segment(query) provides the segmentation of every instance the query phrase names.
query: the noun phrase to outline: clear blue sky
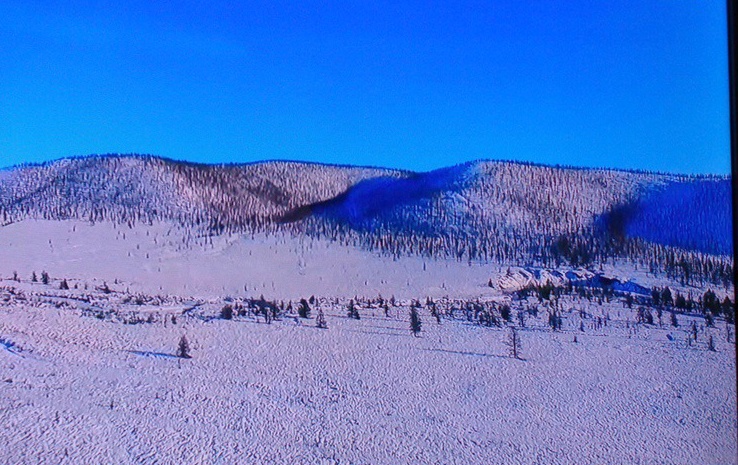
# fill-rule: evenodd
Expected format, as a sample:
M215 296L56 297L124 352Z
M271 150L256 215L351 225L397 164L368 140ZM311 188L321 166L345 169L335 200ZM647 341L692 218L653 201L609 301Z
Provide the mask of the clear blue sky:
M268 159L293 159L426 170L480 158L526 160L543 163L644 169L689 173L729 173L729 141L725 1L619 0L605 2L586 0L534 1L516 0L395 2L378 0L358 1L267 0L261 1L66 1L3 0L0 4L0 166L94 153L146 153L201 162L241 162Z

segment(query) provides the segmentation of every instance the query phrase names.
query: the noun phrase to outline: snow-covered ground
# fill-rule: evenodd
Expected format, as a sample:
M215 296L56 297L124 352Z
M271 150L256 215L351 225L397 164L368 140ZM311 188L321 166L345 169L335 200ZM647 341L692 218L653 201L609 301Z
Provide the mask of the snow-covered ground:
M513 300L509 291L530 282L530 271L502 266L384 257L323 242L277 237L219 237L208 243L189 241L163 225L132 228L77 222L24 222L0 228L0 441L3 451L0 463L140 463L513 464L517 463L736 464L735 329L720 319L709 329L701 316L679 315L679 327L670 326L667 312L661 325L634 324L636 307L627 309L620 297L609 302L566 296L559 301L564 329L554 332L547 326L547 302ZM237 305L262 294L269 300L292 302L315 295L310 319L298 318L294 312L268 324L250 312L228 321L219 317L223 305ZM459 307L470 298L511 304L512 322L488 327L469 322ZM398 304L385 309L359 302L360 321L345 316L349 298L396 295ZM422 331L414 338L409 327L410 298L421 300ZM643 271L611 269L647 287L664 284ZM513 325L521 339L521 359L510 358L507 343ZM174 357L181 336L189 339L192 359ZM443 315L439 325L424 302L429 295L436 301ZM33 271L50 273L50 284L28 282ZM317 309L325 311L328 329L315 328ZM693 320L698 332L697 341L688 341ZM546 278L558 276L549 269L539 274ZM717 351L706 349L711 335ZM58 289L65 277L71 290ZM21 282L10 279L15 270ZM524 311L524 327L517 312Z
M344 247L326 240L260 235L255 237L238 235L192 238L172 226L161 224L131 228L104 223L92 224L78 221L42 221L28 220L0 228L0 276L10 277L14 271L27 280L34 270L38 275L45 270L53 277L112 284L115 280L127 282L132 290L200 296L249 295L293 299L314 294L344 296L385 294L400 297L489 294L488 279L502 272L501 266L409 257L395 259L375 253Z

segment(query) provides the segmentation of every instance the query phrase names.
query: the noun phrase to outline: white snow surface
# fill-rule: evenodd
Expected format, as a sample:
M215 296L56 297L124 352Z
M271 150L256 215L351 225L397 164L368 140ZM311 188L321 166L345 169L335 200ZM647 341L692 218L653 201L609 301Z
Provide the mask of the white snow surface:
M562 298L563 331L552 332L546 324L546 306L535 299L513 302L509 291L556 276L560 271L514 268L508 278L507 265L487 265L429 260L417 257L396 259L304 238L227 236L194 240L163 224L130 228L101 223L25 221L0 228L0 438L2 463L152 463L459 464L736 464L736 385L735 328L718 319L715 328L705 328L701 317L680 315L680 326L658 325L635 325L634 312L617 299L600 304L572 297ZM418 338L409 331L409 298L424 301L430 295L445 309L464 298L511 303L514 311L539 305L539 316L526 315L526 327L518 327L523 359L511 358L506 343L512 323L490 328L469 323L459 315L436 322L425 305L419 311L423 326ZM275 300L317 296L310 320L289 316L269 324L250 315L228 320L216 318L224 303L261 295ZM346 318L348 298L381 295L399 298L389 312L360 305L361 321ZM609 274L626 276L647 287L669 282L641 271L615 268ZM181 335L188 337L193 359L173 358ZM49 285L28 282L32 271L51 274ZM151 323L124 324L129 315L151 316ZM325 311L328 329L315 328L317 309ZM698 340L688 345L687 336L692 320L699 328ZM142 293L152 298L136 306L125 298ZM607 327L594 327L595 318L609 316ZM713 336L717 351L707 351L707 337ZM108 295L97 289L105 282L114 291ZM58 290L63 277L73 289ZM107 318L94 318L94 311L106 312ZM9 279L16 270L21 282Z
M500 272L501 266L411 257L395 259L375 253L342 246L336 243L304 237L230 235L194 238L167 224L130 227L103 223L92 224L78 221L27 220L0 228L0 248L3 252L0 275L10 276L13 271L27 279L34 270L39 275L43 269L55 277L113 285L114 280L126 282L130 290L198 296L247 295L292 299L313 295L350 296L359 295L374 297L381 293L387 297L394 294L398 297L441 296L452 293L457 296L475 296L493 292L486 286L488 278Z

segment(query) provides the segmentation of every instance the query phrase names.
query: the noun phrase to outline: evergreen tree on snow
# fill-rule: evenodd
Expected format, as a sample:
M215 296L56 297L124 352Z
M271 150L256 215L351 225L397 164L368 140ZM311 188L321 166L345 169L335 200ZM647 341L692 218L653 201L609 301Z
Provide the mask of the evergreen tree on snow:
M191 358L190 351L189 342L184 334L180 339L176 355L180 358L184 358L188 359Z
M418 314L416 306L412 305L410 309L410 329L413 335L417 338L421 330L422 326L422 322Z

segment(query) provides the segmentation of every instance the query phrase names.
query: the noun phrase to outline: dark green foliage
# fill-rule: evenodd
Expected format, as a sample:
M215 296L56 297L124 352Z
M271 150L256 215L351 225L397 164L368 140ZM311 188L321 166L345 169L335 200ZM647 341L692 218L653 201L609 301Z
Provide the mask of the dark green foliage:
M358 309L354 303L354 302L353 298L349 303L347 309L347 314L348 318L350 318L358 320L360 319L360 315Z
M181 358L185 358L187 359L191 358L189 344L187 339L184 334L179 341L178 348L176 353L177 357Z
M520 351L521 347L519 334L515 328L511 327L509 330L505 343L508 347L510 356L516 359L519 359Z
M46 271L42 271L41 277L41 281L44 285L48 285L50 281L50 278L47 272Z
M422 323L418 314L416 306L411 306L410 313L410 329L412 333L416 338L421 331Z
M318 313L316 319L316 327L323 329L327 329L327 324L324 313L322 309L323 308L318 308Z
M69 290L69 287L66 279L63 279L60 284L59 289L62 290Z
M721 309L721 305L719 300L714 292L710 288L703 296L702 302L703 312L710 312L714 315L719 314Z
M734 306L729 297L726 296L722 304L722 311L725 318L726 322L731 324L735 322L735 311Z
M658 306L661 305L661 292L657 289L659 288L654 287L652 290L651 294L652 298L652 302L654 306Z
M666 306L670 306L673 305L672 293L671 292L668 286L662 290L661 295L661 303Z
M511 318L511 310L510 306L505 304L500 307L500 314L502 318L505 322L509 322Z
M426 306L429 310L431 314L436 320L438 324L441 324L441 317L436 304L432 299L428 298L426 301Z
M308 301L303 298L304 299L301 299L298 305L298 315L302 318L310 318L311 309L309 305Z
M221 315L220 313L221 318L227 320L231 320L233 317L233 308L230 304L226 304L221 310Z
M485 309L482 309L477 312L477 320L478 324L489 327L495 325L493 326L498 326L498 322L495 317L493 312Z
M553 331L557 331L561 329L563 324L562 319L559 313L554 310L549 311L548 323L550 327L551 327Z
M647 308L643 307L639 307L637 313L637 323L641 323L646 324L653 325L653 317L651 313Z
M539 301L550 300L555 287L553 285L550 281L547 281L546 284L537 287L536 290L538 294Z
M31 277L31 281L34 282L38 282L38 279L36 274L35 271L33 271Z

